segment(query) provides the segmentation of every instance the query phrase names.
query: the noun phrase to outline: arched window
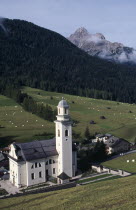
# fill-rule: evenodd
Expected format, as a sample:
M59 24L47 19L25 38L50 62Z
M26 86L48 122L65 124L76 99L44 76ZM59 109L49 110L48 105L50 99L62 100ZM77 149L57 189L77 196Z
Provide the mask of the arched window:
M65 130L65 136L68 136L68 130Z
M39 167L41 167L41 163L39 163Z
M55 163L55 160L53 160L53 163Z
M32 169L35 167L32 165L31 168Z
M67 109L65 107L65 114L67 114Z
M46 165L48 165L48 161L47 160Z
M49 159L49 164L52 164L52 159Z
M60 137L60 130L58 128L58 137Z

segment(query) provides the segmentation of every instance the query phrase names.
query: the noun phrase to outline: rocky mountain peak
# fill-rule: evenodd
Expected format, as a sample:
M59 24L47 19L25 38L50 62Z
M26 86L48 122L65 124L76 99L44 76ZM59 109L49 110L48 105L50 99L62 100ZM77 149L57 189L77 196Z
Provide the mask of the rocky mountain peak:
M81 27L77 29L70 37L75 37L81 39L79 38L83 38L89 35L88 31L86 31L88 30L83 27Z
M78 47L80 48L92 56L97 56L102 58L120 63L125 62L136 63L136 50L132 48L126 47L123 44L116 42L113 43L107 40L106 40L105 36L101 33L92 34L87 31L88 30L83 27L79 28L74 32L74 33L69 36L68 40L70 41Z
M80 34L88 35L89 34L86 28L82 27L78 28L75 32L75 34L81 33Z
M105 36L101 33L96 33L95 36L102 40L105 40Z

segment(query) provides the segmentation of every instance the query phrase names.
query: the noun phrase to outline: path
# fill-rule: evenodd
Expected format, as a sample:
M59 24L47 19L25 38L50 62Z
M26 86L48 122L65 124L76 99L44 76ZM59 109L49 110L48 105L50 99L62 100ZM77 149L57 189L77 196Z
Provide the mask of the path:
M80 180L83 180L88 178L95 177L102 175L107 174L107 172L101 172L103 173L99 173L88 176L80 178Z
M104 180L118 175L111 175L111 176L100 178L93 180L88 181L88 182L81 183L78 185L82 185L92 183L100 180Z
M6 190L9 194L15 194L20 192L18 188L12 185L9 181L10 180L1 180L0 183L0 188L2 188Z

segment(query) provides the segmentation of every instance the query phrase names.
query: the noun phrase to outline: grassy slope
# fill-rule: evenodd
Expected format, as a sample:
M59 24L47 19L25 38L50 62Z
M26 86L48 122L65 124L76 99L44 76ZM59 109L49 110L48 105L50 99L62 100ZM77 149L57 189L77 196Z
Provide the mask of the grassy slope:
M130 154L122 156L112 160L104 162L101 164L107 167L109 167L113 169L120 169L125 170L129 172L136 173L136 153L132 154ZM135 162L132 162L132 160L135 160ZM126 161L129 160L129 163Z
M36 89L30 88L26 88L25 87L24 92L26 92L33 97L36 101L40 103L43 102L44 104L47 103L51 105L55 108L61 99L63 95L70 105L70 113L73 119L78 120L79 122L75 128L72 128L77 132L81 132L82 135L87 125L89 125L90 131L92 135L96 132L100 133L104 133L108 132L120 137L124 138L130 141L133 141L136 135L136 105L132 105L123 103L119 103L117 106L117 102L107 101L103 100L99 100L82 97L75 96L64 94L52 92L48 92ZM94 120L96 123L95 125L91 125L89 124L90 120ZM104 120L100 119L101 118L99 117L103 115L108 119ZM50 96L53 96L53 100L50 99ZM131 110L134 113L127 113ZM112 109L107 109L107 107L109 107ZM75 103L71 103L73 100ZM40 93L40 95L37 94Z
M104 133L108 132L120 137L133 141L136 135L136 106L128 104L120 103L118 106L116 102L109 101L99 100L82 97L75 96L58 93L44 91L36 89L29 88L25 88L23 92L26 92L33 97L37 102L46 104L47 103L51 105L54 109L63 96L65 97L70 105L70 113L73 119L74 119L80 122L72 129L79 133L81 132L82 136L87 125L89 126L91 134L93 134L96 132L100 133ZM23 110L21 106L18 106L14 101L3 96L0 96L0 125L6 128L0 128L0 132L1 136L15 136L12 140L23 141L30 141L36 139L45 139L45 136L35 136L35 134L42 134L45 132L50 133L54 133L55 129L54 128L55 125L36 116ZM94 125L89 125L90 120L93 120L97 123ZM100 119L101 114L107 118L104 120ZM134 113L128 113L130 109ZM50 99L50 96L53 96L53 100ZM111 109L107 109L107 107L111 107ZM72 101L76 102L73 105ZM11 120L14 124L10 123ZM27 124L27 120L29 121ZM24 125L24 127L21 126ZM41 126L44 125L44 127Z
M12 100L4 96L1 96L0 94L0 125L6 127L4 128L0 128L0 137L7 136L13 136L13 140L22 141L30 141L34 139L44 138L45 137L40 137L34 135L40 133L40 134L46 131L51 132L53 133L54 131L53 124L42 119L34 115L23 110L22 107L17 104ZM24 125L24 127L21 126Z
M51 192L47 193L31 195L24 196L16 198L12 198L0 201L1 204L0 209L14 209L18 210L25 209L32 209L30 210L37 209L67 209L71 210L76 209L87 209L92 210L99 209L106 210L104 209L121 210L125 209L130 210L136 209L136 202L135 198L136 192L136 181L135 183L136 176L131 177L123 178L114 180L114 185L112 180L106 181L99 183L95 183L64 190Z

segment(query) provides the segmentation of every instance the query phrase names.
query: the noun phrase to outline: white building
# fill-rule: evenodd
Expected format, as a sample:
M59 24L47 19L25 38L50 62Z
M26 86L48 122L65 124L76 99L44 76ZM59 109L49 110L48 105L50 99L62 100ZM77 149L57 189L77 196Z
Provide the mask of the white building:
M58 183L63 183L68 182L71 177L74 176L77 169L77 154L75 146L72 142L72 123L70 119L69 112L69 107L66 101L63 98L58 105L58 111L57 120L55 121L56 129L56 138L48 140L35 141L27 143L14 143L10 145L9 159L10 171L10 180L14 185L18 187L25 186L29 186L40 183L45 182L52 177L57 178Z
M117 154L121 152L125 152L129 150L130 150L130 144L127 140L113 136L112 134L97 134L96 137L96 139L95 139L91 142L95 143L99 141L99 142L103 141L103 142L106 146L106 150L108 155L110 155L114 153Z

